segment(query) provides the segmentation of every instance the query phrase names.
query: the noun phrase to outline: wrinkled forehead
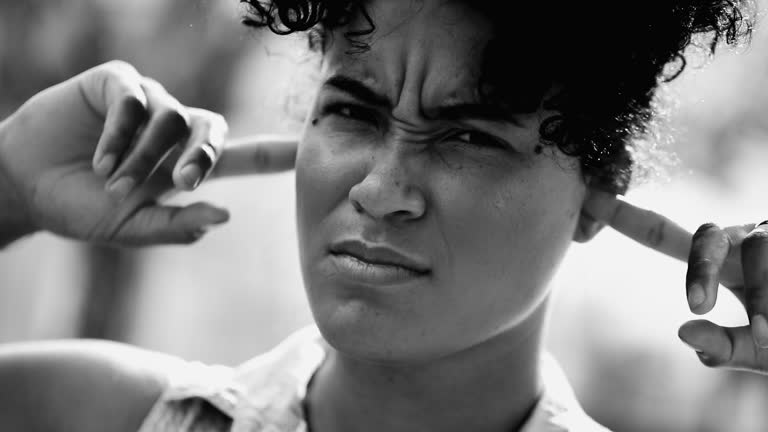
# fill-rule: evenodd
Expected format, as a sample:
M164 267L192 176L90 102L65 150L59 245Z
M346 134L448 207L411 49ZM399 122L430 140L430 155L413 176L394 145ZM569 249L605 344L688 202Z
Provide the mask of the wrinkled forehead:
M418 106L423 109L447 103L475 102L482 65L483 52L491 36L490 21L468 6L468 2L453 0L374 0L363 3L367 16L360 14L346 26L334 30L325 57L325 69L328 74L342 74L356 79L389 98L393 106ZM369 35L351 37L367 45L364 50L356 49L349 39L350 34L374 29Z

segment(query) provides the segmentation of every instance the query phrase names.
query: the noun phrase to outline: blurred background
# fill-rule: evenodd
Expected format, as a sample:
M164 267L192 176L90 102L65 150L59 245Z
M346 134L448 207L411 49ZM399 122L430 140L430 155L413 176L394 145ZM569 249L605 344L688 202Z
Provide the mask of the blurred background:
M0 252L0 342L80 337L113 339L206 362L235 365L270 348L293 331L312 322L301 284L295 235L293 177L290 173L219 181L204 186L194 197L231 209L232 222L210 233L194 247L166 247L138 250L94 248L40 234ZM141 72L159 80L184 103L226 113L235 136L261 132L298 132L307 60L303 40L250 32L238 24L241 11L235 0L134 0L126 3L107 0L0 0L0 119L39 90L107 60L118 58L134 63ZM548 347L562 363L588 413L615 431L660 431L743 432L768 430L768 379L752 375L706 369L676 337L678 326L694 316L687 311L684 289L685 265L645 249L606 229L594 242L573 247L554 282L556 292L548 336ZM724 224L763 220L768 216L764 190L768 153L768 28L759 25L751 47L735 52L721 50L715 59L693 66L664 90L675 102L667 125L679 163L662 176L655 176L629 193L628 199L670 217L692 231L708 220ZM736 300L722 290L717 308L708 318L725 325L742 325L748 321ZM176 200L186 203L191 198L181 195Z

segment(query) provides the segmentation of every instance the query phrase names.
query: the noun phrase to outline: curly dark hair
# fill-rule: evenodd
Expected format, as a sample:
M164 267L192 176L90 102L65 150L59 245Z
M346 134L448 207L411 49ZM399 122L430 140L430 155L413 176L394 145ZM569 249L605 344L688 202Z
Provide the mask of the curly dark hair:
M470 5L491 19L495 32L485 51L479 89L486 101L499 105L512 114L534 112L540 105L557 113L542 121L539 133L542 142L558 146L565 153L579 158L583 173L590 185L617 193L625 193L633 169L632 140L646 135L654 115L653 100L660 83L676 78L686 66L685 50L694 45L712 55L720 44L736 45L749 39L755 16L753 0L646 0L635 2L514 2L491 0L473 0ZM329 31L349 23L359 13L367 20L369 27L344 34L355 50L366 51L368 38L377 28L365 9L365 0L242 0L248 11L243 23L253 27L266 27L279 34L309 31L311 45L325 50Z

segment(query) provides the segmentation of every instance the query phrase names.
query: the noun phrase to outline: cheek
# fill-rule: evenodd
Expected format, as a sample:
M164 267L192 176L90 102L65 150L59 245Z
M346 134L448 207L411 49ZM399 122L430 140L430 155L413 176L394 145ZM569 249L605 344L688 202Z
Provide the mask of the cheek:
M318 128L309 125L299 146L296 162L296 174L297 220L301 252L303 256L306 250L315 247L309 240L322 238L322 228L330 225L326 221L346 203L350 189L362 176L365 163L360 159L363 155L337 144L335 138L319 132Z
M338 146L332 144L334 138L316 132L317 128L309 126L299 146L296 162L296 181L297 203L300 214L305 211L312 213L328 213L341 202L345 200L354 180L359 173L355 169L354 155L349 152L345 152Z
M339 161L333 155L332 149L323 146L321 141L307 133L299 146L296 162L296 186L298 215L300 219L308 217L312 214L321 214L326 213L339 202L339 196L340 188L334 183L338 180L333 174L337 172Z
M571 241L577 218L583 191L578 174L556 166L549 169L547 163L541 167L494 179L482 178L453 181L453 196L435 200L444 204L441 224L444 238L447 269L444 280L455 288L456 301L463 305L473 305L464 309L467 315L480 313L495 317L495 326L502 326L524 317L547 293L547 285Z

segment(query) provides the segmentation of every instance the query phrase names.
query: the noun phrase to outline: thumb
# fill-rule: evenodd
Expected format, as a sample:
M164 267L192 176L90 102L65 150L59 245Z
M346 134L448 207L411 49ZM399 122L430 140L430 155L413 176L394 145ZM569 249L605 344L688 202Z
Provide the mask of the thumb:
M758 348L755 344L749 326L735 327L723 327L706 320L696 320L685 323L679 330L678 335L682 341L695 350L701 362L708 366L729 369L744 370L766 374L768 370L768 351Z
M688 322L681 326L678 332L679 338L690 347L694 349L702 362L709 366L719 366L732 360L734 347L731 339L724 328L706 320L696 320Z
M226 223L229 219L229 214L226 210L218 208L206 203L196 203L183 207L152 205L140 209L120 227L119 232L114 236L120 238L122 244L137 246L167 244L188 244L199 240L211 226Z

